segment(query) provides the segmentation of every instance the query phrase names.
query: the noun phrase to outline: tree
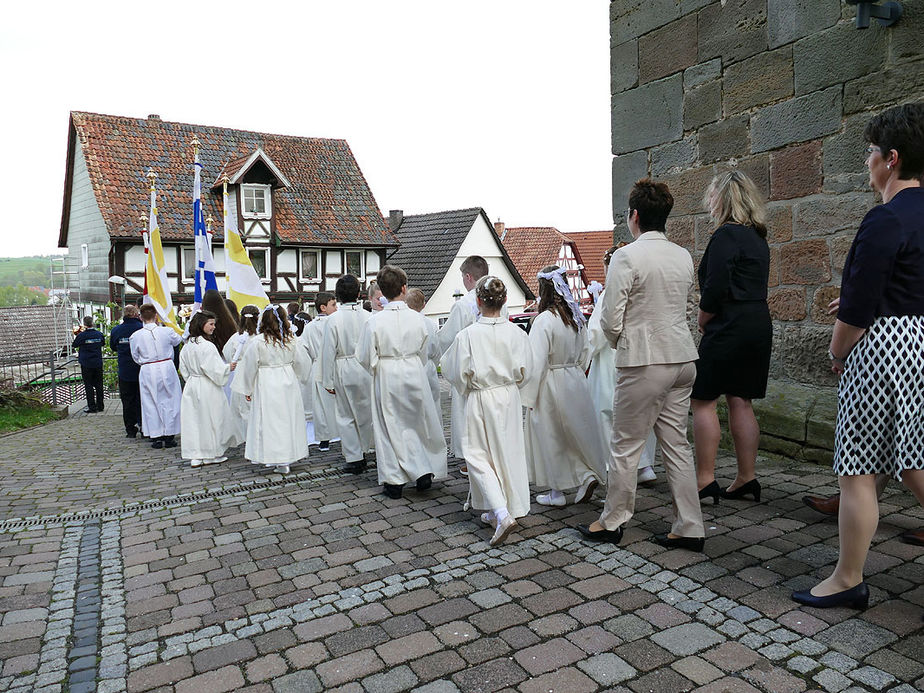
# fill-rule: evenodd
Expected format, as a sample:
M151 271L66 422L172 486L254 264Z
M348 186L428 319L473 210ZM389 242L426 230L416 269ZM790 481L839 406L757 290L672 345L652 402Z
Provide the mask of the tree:
M36 291L19 283L15 286L0 286L0 307L39 305L47 305L48 301L48 296L42 292Z

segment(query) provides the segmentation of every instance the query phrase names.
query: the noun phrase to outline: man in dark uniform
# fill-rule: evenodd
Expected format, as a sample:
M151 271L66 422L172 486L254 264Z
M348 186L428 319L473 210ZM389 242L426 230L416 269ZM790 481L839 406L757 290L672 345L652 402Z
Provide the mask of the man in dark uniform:
M141 400L138 380L140 367L132 358L130 348L130 338L133 333L141 329L143 325L137 307L133 305L127 305L123 311L123 321L110 332L110 347L117 353L119 390L122 406L123 420L126 431L126 437L134 439L141 428Z
M105 339L103 334L94 328L93 317L88 315L83 318L83 328L75 337L72 347L79 350L78 357L85 389L88 406L84 409L85 413L103 412L103 367L102 350Z

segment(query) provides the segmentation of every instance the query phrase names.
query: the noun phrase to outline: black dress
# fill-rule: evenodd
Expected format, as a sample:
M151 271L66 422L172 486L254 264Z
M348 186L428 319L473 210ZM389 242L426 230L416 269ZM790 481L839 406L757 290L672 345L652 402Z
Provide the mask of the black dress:
M714 400L724 394L749 399L765 398L772 341L772 326L767 300L769 269L769 246L754 228L728 222L714 232L699 267L698 276L701 294L700 309L716 315L707 324L700 344L696 379L691 395L693 399Z

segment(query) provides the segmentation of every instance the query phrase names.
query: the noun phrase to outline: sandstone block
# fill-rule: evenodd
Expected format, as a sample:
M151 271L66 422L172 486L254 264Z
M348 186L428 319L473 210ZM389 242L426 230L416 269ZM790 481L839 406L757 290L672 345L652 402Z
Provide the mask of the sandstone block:
M806 441L808 445L825 449L829 451L833 450L834 436L834 430L837 412L837 393L835 388L817 390L815 403L809 415L807 422L807 434Z
M639 39L638 48L639 83L643 84L677 72L697 63L697 20L695 14L689 14L649 33Z
M682 93L682 77L678 74L662 80L654 82L612 96L612 154L621 154L681 139L683 134L682 115L683 98Z
M634 40L617 45L611 48L610 56L611 74L611 94L615 94L631 88L638 84L638 42Z
M752 180L765 199L769 198L770 190L769 155L767 153L737 159L737 165L738 169L747 174Z
M840 230L848 229L855 230L873 204L873 193L854 193L830 196L813 196L800 201L795 206L793 234L795 238L803 238L830 235Z
M784 325L777 351L783 367L783 374L788 378L804 383L828 386L836 386L836 378L830 369L830 363L827 357L827 350L831 336L831 327L800 324Z
M768 207L769 220L768 243L779 243L786 242L792 239L792 207L787 204L770 204Z
M831 253L832 257L832 269L839 278L841 276L846 259L855 236L854 232L842 232L830 240Z
M890 44L889 61L894 64L921 58L921 38L924 33L924 7L919 3L903 3L903 14L900 22L889 29L890 37Z
M684 71L683 80L685 89L689 89L721 77L721 58L715 58L690 67Z
M837 23L841 16L841 0L769 0L767 4L767 24L770 48L774 48L814 34Z
M824 190L831 192L846 192L852 190L869 190L868 176L865 164L866 155L865 150L866 144L863 137L863 131L870 116L866 113L846 118L841 132L825 138L823 146L823 158Z
M773 152L770 156L770 199L788 199L821 193L823 179L822 164L822 144L820 139L803 144L793 146Z
M625 224L625 210L627 206L629 192L636 181L648 175L648 160L646 152L638 151L614 157L612 166L613 212L615 222Z
M701 252L705 251L712 236L716 228L716 226L709 215L700 214L694 217L695 221L694 236L696 250ZM698 270L698 262L696 266Z
M888 68L846 83L844 87L844 113L849 114L906 100L910 95L924 93L924 58L903 65L899 68Z
M806 317L806 293L804 288L784 288L771 293L768 299L768 303L772 317L777 320L788 321L800 321Z
M650 149L651 163L651 176L656 177L693 167L695 163L696 153L696 136L692 135L675 142Z
M840 87L832 87L825 90L787 100L758 110L751 118L751 148L753 152L760 152L778 148L788 144L815 139L839 130L841 125L842 100Z
M669 240L689 250L693 250L695 243L694 233L695 219L691 214L686 216L678 217L672 216L668 219L666 227L666 235Z
M628 0L624 2L610 2L610 30L611 40L615 45L641 36L676 19L680 13L680 8L676 0Z
M756 416L760 424L761 431L772 436L801 443L806 440L806 423L815 401L815 389L807 386L770 380L768 384L766 398L759 400L754 400L753 405Z
M668 185L674 198L673 214L679 216L704 212L702 201L704 194L714 175L714 169L710 166L687 170L673 176L666 176L664 180Z
M739 157L747 153L748 125L748 115L741 115L702 127L698 132L700 162L705 164Z
M825 283L829 281L831 277L829 249L827 243L821 239L795 241L781 246L781 283L786 284L808 285Z
M835 286L825 286L816 289L812 298L811 313L811 318L814 323L822 325L833 325L837 315L828 315L828 304L833 300L839 297L840 293L840 288Z
M698 87L686 89L684 93L684 129L689 130L697 128L704 124L718 121L722 114L722 81L715 80Z
M793 47L793 63L796 94L804 94L866 75L883 67L886 61L889 34L885 31L858 31L851 20L845 20L826 30L819 32L797 42Z
M788 46L774 51L759 54L728 67L724 73L723 82L724 112L726 116L741 112L756 106L767 104L794 95L793 78L792 48Z
M778 286L780 282L780 248L770 246L770 257L768 283L768 287L772 288Z
M701 61L721 56L724 64L735 62L765 50L767 46L766 0L729 0L723 3L716 2L706 7L698 13L699 57Z

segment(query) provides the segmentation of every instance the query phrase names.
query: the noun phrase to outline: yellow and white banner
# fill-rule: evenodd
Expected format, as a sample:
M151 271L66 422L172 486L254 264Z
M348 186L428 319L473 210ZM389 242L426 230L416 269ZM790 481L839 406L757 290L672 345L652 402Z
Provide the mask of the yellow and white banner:
M223 216L225 253L226 257L225 268L227 285L226 296L234 302L239 311L246 305L254 305L262 309L270 303L269 299L244 247L236 225L235 215L229 214L229 195L226 180L223 187Z
M145 280L146 294L144 302L153 304L164 324L169 326L182 335L184 331L178 327L169 287L169 283L157 217L155 177L150 175L151 180L150 199L149 234L149 250L146 261Z

